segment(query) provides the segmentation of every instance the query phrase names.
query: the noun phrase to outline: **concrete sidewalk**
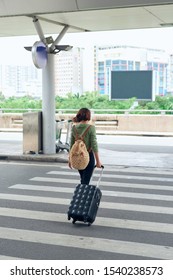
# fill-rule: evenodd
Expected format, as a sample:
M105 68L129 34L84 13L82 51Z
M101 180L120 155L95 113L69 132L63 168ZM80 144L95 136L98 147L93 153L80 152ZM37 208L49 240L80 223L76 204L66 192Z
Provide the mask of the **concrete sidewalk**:
M0 159L13 160L33 161L38 161L57 162L67 162L68 160L68 153L65 151L61 151L58 153L54 155L36 154L24 154L23 151L22 142L18 141L14 141L10 143L8 142L0 142Z

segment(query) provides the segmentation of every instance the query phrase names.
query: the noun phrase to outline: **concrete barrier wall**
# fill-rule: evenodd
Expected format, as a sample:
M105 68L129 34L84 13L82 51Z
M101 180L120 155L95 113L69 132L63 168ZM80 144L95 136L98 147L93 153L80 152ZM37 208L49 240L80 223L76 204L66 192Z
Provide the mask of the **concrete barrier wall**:
M118 122L118 130L127 131L131 131L158 132L173 132L173 116L171 115L119 115L117 116Z
M156 132L161 133L159 132L173 133L173 115L135 115L125 114L121 115L117 114L108 114L102 115L98 114L94 114L92 117L93 121L96 125L96 129L101 130L123 131L136 132L134 131L143 132ZM0 116L0 128L5 129L10 128L8 129L22 128L23 122L23 114L11 113L2 113ZM63 119L65 120L69 120L73 118L75 114L56 114L56 119L59 120Z
M0 114L0 128L17 128L22 126L23 118L23 114L9 113L4 113Z

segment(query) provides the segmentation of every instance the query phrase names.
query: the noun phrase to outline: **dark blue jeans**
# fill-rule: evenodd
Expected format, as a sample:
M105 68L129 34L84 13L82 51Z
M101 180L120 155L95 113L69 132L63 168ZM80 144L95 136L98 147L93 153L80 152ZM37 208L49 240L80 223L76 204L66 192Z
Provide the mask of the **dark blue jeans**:
M89 153L90 161L89 159L89 164L87 166L84 170L78 170L79 174L80 174L81 184L86 184L88 185L92 176L95 164L95 160L93 152L92 151Z

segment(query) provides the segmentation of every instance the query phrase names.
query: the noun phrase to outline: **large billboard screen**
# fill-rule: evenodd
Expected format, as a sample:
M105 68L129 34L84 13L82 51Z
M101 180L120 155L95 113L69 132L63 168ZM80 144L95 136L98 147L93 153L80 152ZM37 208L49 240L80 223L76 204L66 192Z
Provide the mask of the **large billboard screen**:
M153 71L148 71L143 70L139 71L111 71L111 82L110 99L113 100L117 100L115 99L121 100L128 99L134 97L138 100L154 100L155 95L154 92Z

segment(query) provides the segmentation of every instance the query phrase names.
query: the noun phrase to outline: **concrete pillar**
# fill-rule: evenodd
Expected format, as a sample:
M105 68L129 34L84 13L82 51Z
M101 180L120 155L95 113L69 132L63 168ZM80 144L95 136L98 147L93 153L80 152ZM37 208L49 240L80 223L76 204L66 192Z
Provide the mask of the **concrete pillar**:
M48 54L48 59L46 67L42 70L42 103L43 123L43 153L46 154L55 154L56 152L55 143L56 139L55 128L55 90L54 69L54 55L49 53Z

